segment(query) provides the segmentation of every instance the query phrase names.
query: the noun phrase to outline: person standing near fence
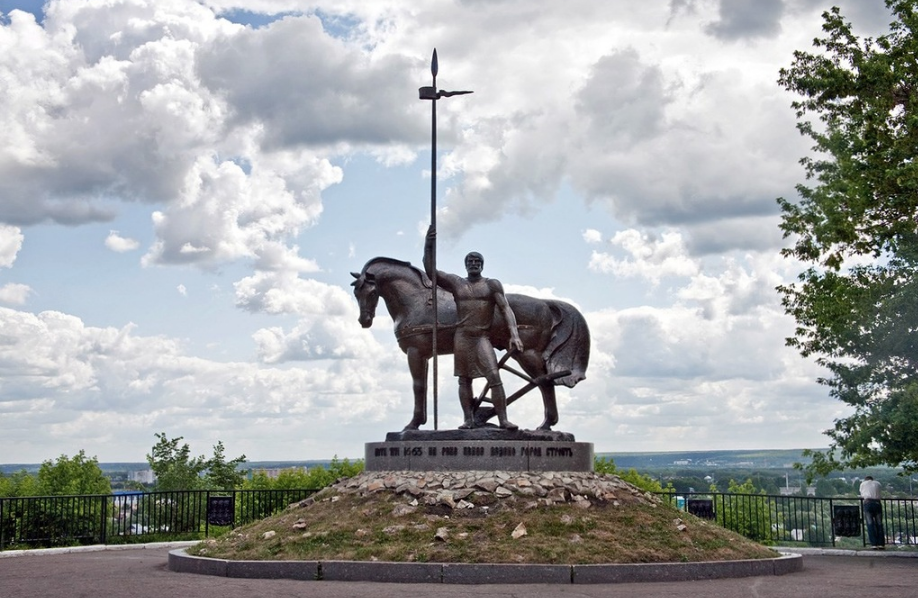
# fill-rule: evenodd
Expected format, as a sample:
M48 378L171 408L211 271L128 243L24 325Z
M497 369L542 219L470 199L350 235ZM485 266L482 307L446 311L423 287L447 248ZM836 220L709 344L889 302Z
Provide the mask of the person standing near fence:
M870 476L868 474L860 485L859 490L859 494L863 501L864 517L868 535L868 539L874 550L883 550L885 547L885 535L883 525L881 494L881 485Z

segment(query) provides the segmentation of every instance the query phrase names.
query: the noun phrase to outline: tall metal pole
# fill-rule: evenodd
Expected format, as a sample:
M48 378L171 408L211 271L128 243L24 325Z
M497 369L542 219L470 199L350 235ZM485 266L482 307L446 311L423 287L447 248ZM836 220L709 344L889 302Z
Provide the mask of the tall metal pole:
M432 86L419 88L419 97L423 100L431 100L432 107L431 146L431 178L430 223L431 229L436 233L436 203L437 189L436 185L437 169L437 100L443 97L472 93L471 91L437 91L436 80L438 72L438 55L434 48L431 63ZM432 340L432 356L433 362L432 381L434 430L438 430L438 352L437 347L438 325L437 270L437 251L436 236L434 240L431 253L432 271L432 303L433 315Z
M438 308L437 285L437 245L435 236L432 251L432 302L433 316L432 339L432 357L433 361L432 378L432 386L434 431L438 429L438 352L437 348L438 334ZM436 48L434 48L431 63L432 87L435 97L431 102L432 110L431 143L431 194L430 221L432 230L436 232L437 160L437 92L436 79L438 71L438 60Z

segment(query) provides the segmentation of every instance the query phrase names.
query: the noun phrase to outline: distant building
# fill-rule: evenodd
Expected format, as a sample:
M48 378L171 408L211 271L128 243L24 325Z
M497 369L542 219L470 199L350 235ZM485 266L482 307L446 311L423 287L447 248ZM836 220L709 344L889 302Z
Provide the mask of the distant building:
M147 470L131 471L129 475L130 480L143 484L148 485L155 483L156 477L151 469L145 469Z
M780 495L785 496L789 496L798 495L801 491L801 487L797 486L788 486L779 488ZM806 496L816 496L816 490L815 486L808 486L806 489Z
M250 475L257 473L261 473L271 479L277 479L281 473L285 471L301 471L305 474L309 469L306 467L288 467L286 468L264 468L253 470L252 469Z

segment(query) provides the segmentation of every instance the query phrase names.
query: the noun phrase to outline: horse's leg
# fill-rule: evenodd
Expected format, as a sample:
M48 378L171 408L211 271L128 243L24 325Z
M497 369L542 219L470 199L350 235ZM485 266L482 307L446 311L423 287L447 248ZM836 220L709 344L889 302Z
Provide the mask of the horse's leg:
M554 383L550 382L539 386L542 395L544 408L544 420L538 429L543 430L551 430L552 426L558 423L558 413L555 389Z
M413 418L403 430L415 430L427 422L427 409L426 394L428 363L428 358L418 348L409 348L407 351L409 369L413 380L414 410Z
M553 425L557 424L558 420L558 413L556 397L554 385L551 381L539 386L542 395L544 412L544 419L538 430L550 430ZM519 355L514 357L522 368L530 377L535 378L545 375L548 371L539 351L533 350L525 350Z

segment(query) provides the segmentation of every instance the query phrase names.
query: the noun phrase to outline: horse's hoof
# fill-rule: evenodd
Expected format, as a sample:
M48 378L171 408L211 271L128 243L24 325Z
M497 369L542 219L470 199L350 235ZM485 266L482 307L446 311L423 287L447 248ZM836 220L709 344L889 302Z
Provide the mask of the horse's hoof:
M505 421L500 423L500 428L505 429L509 431L514 431L519 429L519 427L511 422L505 420Z
M551 425L543 424L536 429L538 430L547 431L551 431L552 427Z
M478 427L478 425L476 421L471 419L470 420L466 420L464 423L459 426L459 429L473 429L477 427Z
M404 427L403 430L404 431L414 430L418 430L420 425L412 423L410 423Z

